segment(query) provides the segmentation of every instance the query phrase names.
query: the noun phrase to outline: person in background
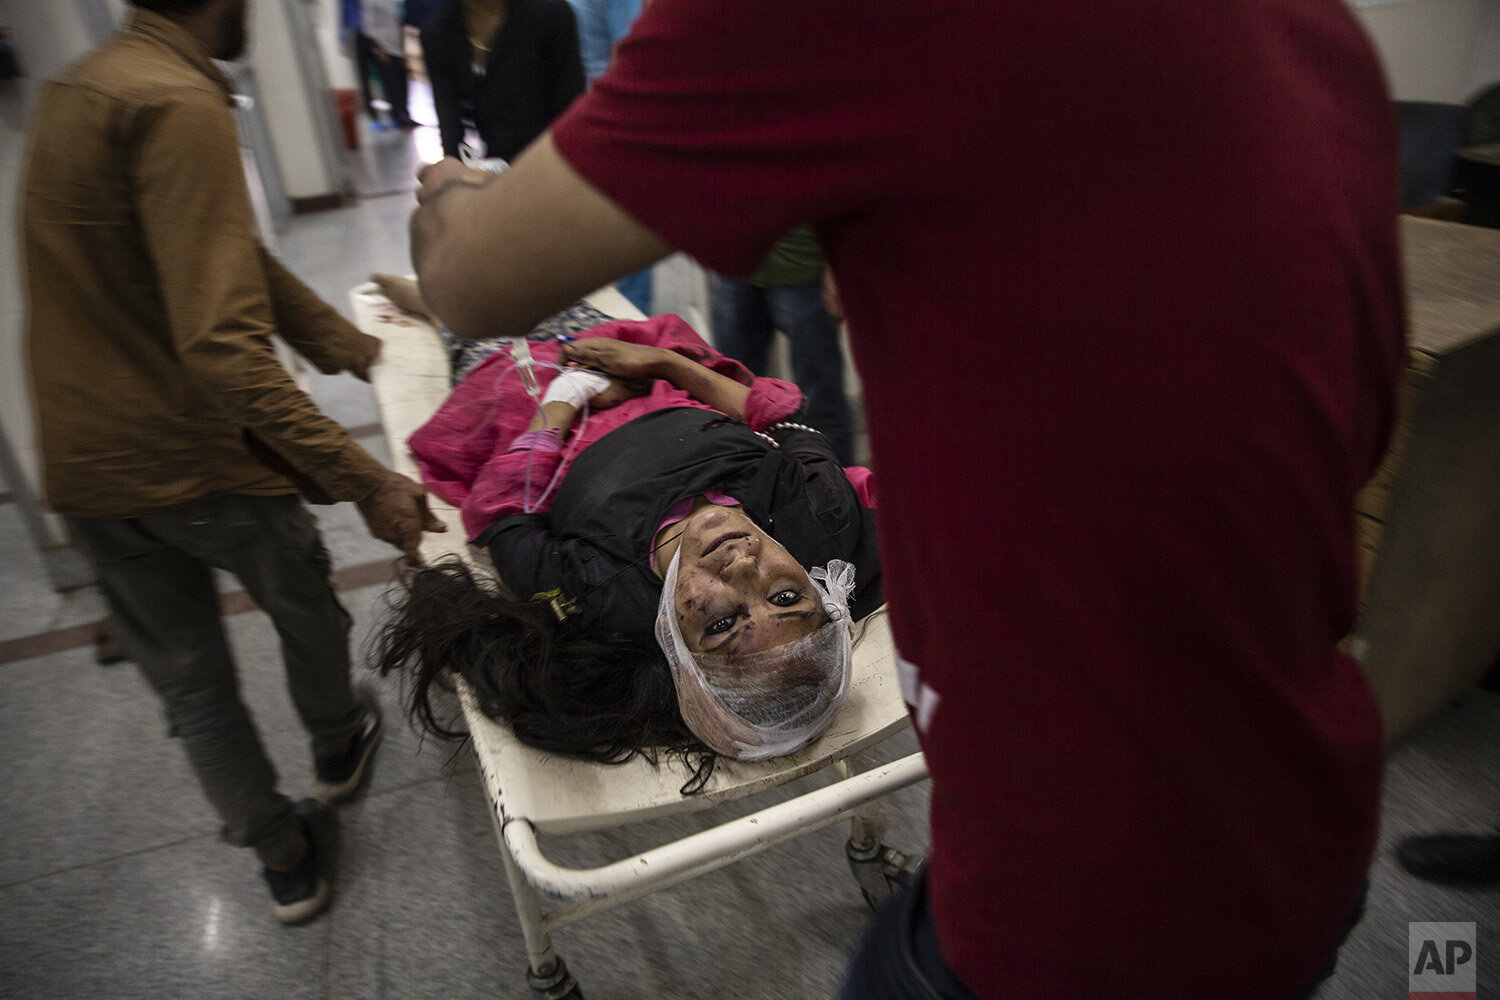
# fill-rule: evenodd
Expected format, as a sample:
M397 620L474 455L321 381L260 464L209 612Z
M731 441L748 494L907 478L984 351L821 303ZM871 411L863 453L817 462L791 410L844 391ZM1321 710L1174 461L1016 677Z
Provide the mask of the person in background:
M1406 837L1396 845L1396 859L1405 870L1416 877L1436 883L1461 888L1483 888L1500 884L1500 823L1482 831L1443 831ZM1496 662L1479 683L1480 689L1491 693L1500 692L1500 662Z
M404 4L404 25L413 29L420 35L421 30L441 8L444 0L407 0ZM425 74L425 53L422 57L424 76ZM422 122L423 125L431 125L436 123L430 122Z
M510 160L534 140L585 87L575 14L567 0L449 0L421 32L424 58L431 81L444 156L457 157L468 125L472 124L484 146L483 157Z
M643 7L643 0L570 0L577 14L581 53L587 80L590 84L604 72L612 56L614 47L629 31L631 26Z
M514 336L603 283L680 249L720 274L747 275L794 224L810 224L836 278L862 386L879 494L883 577L901 682L931 774L931 853L923 876L876 916L850 967L844 997L1292 1000L1314 991L1358 911L1377 831L1384 742L1377 705L1357 663L1338 648L1357 611L1355 498L1387 445L1405 350L1397 217L1400 143L1378 58L1346 0L1277 0L1204 9L1189 0L1029 4L875 0L852 26L844 5L783 0L652 0L604 75L508 172L489 178L448 160L425 169L412 231L417 273L427 302L458 336Z
M405 0L404 24L420 31L426 24L443 6L443 0Z
M360 789L382 728L376 701L350 686L349 616L330 585L330 558L294 482L325 502L354 501L373 534L415 557L423 529L441 530L418 484L383 467L313 405L277 360L270 335L276 332L323 372L367 376L380 342L359 332L275 260L258 240L231 109L231 85L211 60L239 57L245 46L247 0L135 0L127 26L51 83L40 99L27 154L20 223L29 303L27 338L47 499L92 561L123 647L163 701L170 733L179 738L229 843L256 851L280 921L296 924L326 907L334 815L326 804L346 799ZM270 616L280 636L291 699L310 737L314 777L310 798L295 804L282 793L243 701L219 613L215 569L231 572Z
M743 363L758 377L767 374L768 355L775 330L783 331L789 341L792 379L806 394L805 420L826 435L841 465L854 465L852 420L844 382L844 362L836 319L828 311L823 300L823 259L812 230L799 225L779 241L748 280L715 275L711 279L711 313L714 344L722 353Z
M605 71L612 57L615 46L626 36L644 5L644 0L571 0L578 20L581 55L587 80L590 86ZM653 272L650 267L615 280L616 287L642 314L651 315L653 306Z
M1500 883L1500 827L1484 832L1467 832L1449 831L1408 837L1397 845L1396 857L1402 867L1412 874L1427 881L1464 888L1482 888Z
M374 67L370 64L369 53L363 37L362 0L341 0L340 13L340 41L342 54L354 62L361 98L370 121L376 120L377 114L373 101L371 74Z
M405 14L400 0L360 0L361 31L355 43L364 47L356 63L361 67L362 83L366 106L373 128L385 127L374 105L370 87L370 67L378 72L383 95L389 107L390 125L403 130L411 130L415 125L409 114L409 86L404 33Z

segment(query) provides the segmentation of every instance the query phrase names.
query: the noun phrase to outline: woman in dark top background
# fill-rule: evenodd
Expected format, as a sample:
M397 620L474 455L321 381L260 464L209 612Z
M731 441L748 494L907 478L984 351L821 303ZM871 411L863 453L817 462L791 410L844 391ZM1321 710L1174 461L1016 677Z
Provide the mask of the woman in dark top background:
M484 143L483 156L511 160L543 131L586 88L575 14L567 0L450 0L422 29L421 39L445 156L458 156L468 123L473 125Z

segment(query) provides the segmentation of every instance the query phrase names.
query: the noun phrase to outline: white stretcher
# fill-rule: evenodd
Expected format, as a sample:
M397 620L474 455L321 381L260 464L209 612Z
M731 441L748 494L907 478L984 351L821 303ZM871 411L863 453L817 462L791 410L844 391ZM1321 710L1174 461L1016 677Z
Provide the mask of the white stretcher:
M882 610L869 617L857 642L848 701L826 734L798 753L760 763L721 761L702 793L684 797L679 790L688 776L683 766L664 761L658 766L638 758L622 765L602 765L537 751L520 743L508 726L485 717L461 680L459 693L525 941L530 985L550 1000L583 996L549 939L553 929L725 865L852 815L848 859L862 893L872 904L906 881L914 861L878 842L879 828L864 811L881 796L924 779L928 775L920 752L862 771L862 752L906 728L909 719L899 692L890 632ZM385 342L371 381L394 469L417 479L417 470L405 442L449 395L449 363L436 330L391 306L372 283L353 288L349 297L356 325ZM595 830L707 808L768 790L830 766L835 782L642 853L592 869L562 868L543 855L537 836ZM474 562L475 553L466 545L457 510L433 497L433 511L449 525L447 534L427 534L422 551L428 562L454 553ZM639 319L639 312L611 286L589 297L588 302L606 315Z

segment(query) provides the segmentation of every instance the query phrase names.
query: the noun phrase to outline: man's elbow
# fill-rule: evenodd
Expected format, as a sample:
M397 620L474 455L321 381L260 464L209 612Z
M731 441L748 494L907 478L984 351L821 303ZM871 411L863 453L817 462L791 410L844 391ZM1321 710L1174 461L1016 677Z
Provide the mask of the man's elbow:
M455 274L455 268L444 264L440 255L416 266L420 291L431 312L438 318L449 332L462 339L473 340L495 335L491 325L484 316L478 288L460 274Z
M467 282L461 272L462 257L453 251L453 237L436 226L431 209L421 209L413 216L410 229L411 252L421 298L431 313L439 319L450 332L466 339L477 339L485 334L477 332L463 291Z
M476 275L469 266L473 255L462 252L456 235L438 224L437 214L433 206L425 206L413 216L410 229L411 251L421 297L432 314L440 320L449 332L463 339L473 340L495 335L483 313L482 292Z

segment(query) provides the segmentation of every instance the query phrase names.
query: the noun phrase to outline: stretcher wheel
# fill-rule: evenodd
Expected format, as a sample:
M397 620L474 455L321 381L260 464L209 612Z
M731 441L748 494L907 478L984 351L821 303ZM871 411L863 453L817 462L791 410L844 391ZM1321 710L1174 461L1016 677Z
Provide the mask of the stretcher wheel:
M919 856L914 857L881 844L878 840L871 838L862 843L851 840L846 843L846 855L852 873L867 904L874 909L887 899L905 889L911 882L924 860Z
M539 971L528 968L527 979L530 986L538 995L546 1000L585 1000L581 990L560 956L556 956L553 963Z

